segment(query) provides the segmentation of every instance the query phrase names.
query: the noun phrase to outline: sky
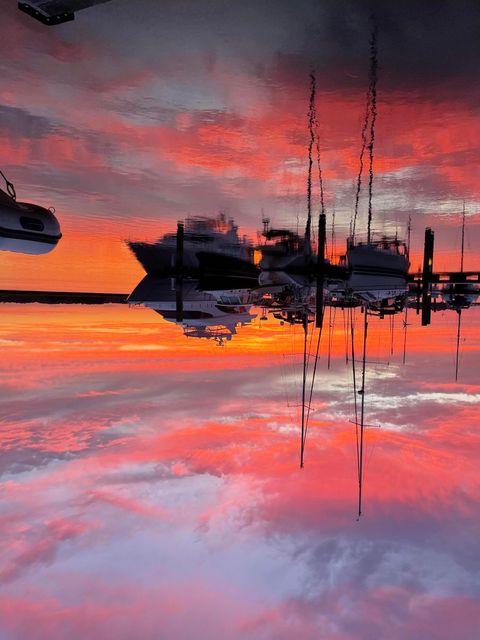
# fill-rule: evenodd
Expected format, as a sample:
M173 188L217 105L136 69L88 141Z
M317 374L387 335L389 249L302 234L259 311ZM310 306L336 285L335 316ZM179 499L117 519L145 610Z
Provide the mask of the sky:
M397 318L391 355L388 321L372 320L367 412L368 428L364 518L356 523L356 480L351 371L345 362L345 338L340 314L333 331L331 368L322 358L304 470L298 470L298 393L300 336L288 326L256 318L222 348L203 340L186 340L180 328L145 308L2 304L0 388L2 408L0 443L0 640L173 638L217 640L284 640L297 636L310 640L475 640L480 624L478 432L478 311L464 313L459 382L454 383L456 314L439 311L426 329L411 312L406 365L402 365L403 319ZM436 242L435 269L458 267L462 202L467 212L465 269L478 269L480 88L478 77L480 10L475 2L407 2L164 0L116 0L79 12L74 22L49 28L18 11L14 0L1 0L0 168L15 185L19 199L54 207L64 235L51 254L32 256L2 252L1 288L130 292L144 275L124 241L155 240L186 216L228 213L253 240L265 214L275 223L302 228L306 211L309 74L314 69L329 231L334 209L339 252L351 220L367 82L371 15L378 25L379 70L373 229L403 233L412 216L412 267L420 262L424 227L433 226ZM366 199L362 197L359 225L366 225Z
M310 71L317 73L319 128L328 212L335 210L337 232L343 236L350 225L368 74L370 15L374 11L379 30L379 111L375 149L374 228L379 232L405 231L409 214L412 218L415 261L420 254L424 227L431 224L436 230L438 266L449 269L459 246L458 222L464 199L468 213L467 259L478 238L478 119L479 91L476 75L478 51L476 3L245 2L237 6L223 1L195 2L114 1L79 12L75 21L49 29L17 10L15 2L2 1L1 67L5 81L0 92L0 128L4 171L17 188L19 199L55 207L64 235L57 248L43 258L4 254L3 287L30 288L33 264L37 288L130 291L142 274L125 245L125 239L154 240L186 215L214 215L223 210L233 216L243 231L255 239L263 214L280 224L303 225L306 213L307 115ZM365 226L366 202L362 197L360 218Z

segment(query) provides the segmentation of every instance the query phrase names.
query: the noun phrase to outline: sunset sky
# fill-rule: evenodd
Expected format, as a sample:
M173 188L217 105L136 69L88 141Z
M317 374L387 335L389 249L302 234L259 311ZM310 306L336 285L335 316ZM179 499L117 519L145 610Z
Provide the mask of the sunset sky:
M480 627L479 497L479 315L476 309L464 312L459 379L455 384L456 313L438 312L427 329L411 311L406 364L402 365L403 317L396 318L392 355L388 320L372 320L369 348L367 419L374 426L367 430L365 516L356 523L356 479L351 370L345 362L345 339L340 311L334 329L330 371L322 352L304 470L298 470L298 390L301 337L299 330L255 317L224 347L184 337L181 328L148 310L119 306L7 305L2 305L0 387L3 407L0 440L0 640L160 639L245 640L477 640ZM186 216L228 213L253 240L265 214L275 223L303 228L306 213L307 119L310 70L315 70L328 229L335 209L338 248L342 248L352 212L368 71L370 16L374 11L379 29L378 121L375 150L374 229L404 234L409 214L412 219L412 267L420 264L424 227L435 228L435 269L459 268L462 202L466 206L465 269L478 269L480 230L480 10L474 1L417 2L161 0L116 0L79 12L73 22L49 28L18 11L14 0L1 0L0 168L16 186L18 199L55 207L64 237L48 256L1 253L0 288L130 292L144 274L124 242L158 238ZM359 225L366 228L366 201L363 197Z

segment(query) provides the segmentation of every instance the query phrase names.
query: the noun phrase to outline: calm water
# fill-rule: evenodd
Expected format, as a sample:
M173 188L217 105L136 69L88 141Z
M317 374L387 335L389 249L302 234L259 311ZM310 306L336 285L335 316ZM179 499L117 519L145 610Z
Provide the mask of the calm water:
M70 305L2 304L0 385L2 401L0 441L0 639L129 639L284 640L298 636L310 640L473 640L479 637L480 613L478 426L480 317L477 306L463 312L458 382L455 378L456 312L437 310L429 327L422 327L414 309L409 310L405 364L403 315L370 321L367 375L364 516L356 522L357 479L351 355L346 363L345 315L326 316L306 450L306 468L298 469L303 332L253 307L248 321L221 347L212 339L185 337L182 327L143 307ZM303 230L306 213L308 74L314 65L329 235L335 210L337 253L342 253L351 218L368 72L369 6L351 2L166 2L116 0L79 12L74 22L52 28L39 24L6 0L2 4L0 60L4 82L0 91L1 168L15 184L19 199L55 207L64 237L51 253L39 257L1 251L0 289L130 292L145 274L124 241L155 239L174 228L178 218L227 211L254 242L264 215L275 224ZM462 201L466 201L465 270L478 270L480 87L477 76L479 11L474 3L431 5L392 2L376 7L379 30L378 118L375 145L374 230L405 235L409 215L412 223L412 269L421 264L425 226L435 229L435 270L459 269ZM367 199L362 195L358 226L365 231Z

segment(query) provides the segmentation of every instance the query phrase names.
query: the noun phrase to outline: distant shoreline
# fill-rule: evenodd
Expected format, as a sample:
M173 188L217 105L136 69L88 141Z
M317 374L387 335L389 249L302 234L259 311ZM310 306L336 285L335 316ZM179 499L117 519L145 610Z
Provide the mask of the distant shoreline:
M108 304L112 303L125 304L129 294L121 293L81 292L38 291L30 290L0 290L0 303L32 303L55 304Z

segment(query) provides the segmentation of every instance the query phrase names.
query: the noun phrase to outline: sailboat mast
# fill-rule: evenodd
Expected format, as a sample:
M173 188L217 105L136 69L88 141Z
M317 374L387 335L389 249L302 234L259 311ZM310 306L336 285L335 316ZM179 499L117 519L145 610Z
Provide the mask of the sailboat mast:
M465 227L465 219L466 215L465 208L465 201L463 202L462 223L461 248L461 250L460 271L463 272L464 266L464 249Z
M369 179L368 202L368 215L367 238L369 244L371 241L372 205L373 177L373 167L375 132L375 126L377 114L377 68L378 64L377 57L377 30L374 26L372 33L370 47L370 85L371 107L370 132L369 153Z
M313 150L315 142L315 123L316 119L315 114L315 107L316 85L315 75L311 72L310 77L310 97L308 114L309 134L308 157L307 195L307 219L305 233L305 247L308 252L311 248L311 231L312 209L312 178L313 156Z

